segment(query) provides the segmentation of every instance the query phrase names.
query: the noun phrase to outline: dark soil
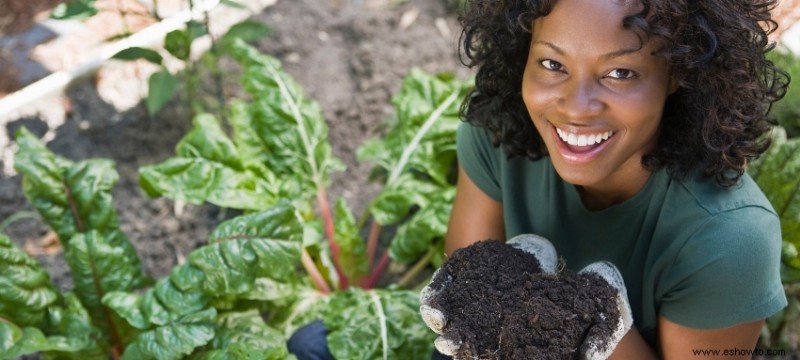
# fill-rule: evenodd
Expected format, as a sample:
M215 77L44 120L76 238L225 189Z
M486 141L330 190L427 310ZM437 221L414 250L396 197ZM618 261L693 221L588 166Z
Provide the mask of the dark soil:
M442 267L442 271L452 276L453 281L434 303L448 315L448 324L444 336L451 339L461 339L462 345L457 358L475 359L579 359L580 347L590 330L608 338L612 333L616 322L609 321L618 317L614 289L596 275L571 273L567 269L555 274L541 273L538 261L529 254L498 241L488 240L455 251Z

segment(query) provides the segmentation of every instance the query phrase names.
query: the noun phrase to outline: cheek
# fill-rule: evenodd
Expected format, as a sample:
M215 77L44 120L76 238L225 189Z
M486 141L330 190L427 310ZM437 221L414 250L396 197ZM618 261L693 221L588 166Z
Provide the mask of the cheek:
M541 119L552 101L552 91L550 91L531 80L525 80L522 85L522 98L530 116L533 120L537 120Z
M658 127L661 120L666 94L661 91L648 91L644 89L641 91L636 91L630 92L631 96L626 97L624 100L619 102L617 107L623 114L622 119L627 119L629 126L641 129L643 131L655 131Z

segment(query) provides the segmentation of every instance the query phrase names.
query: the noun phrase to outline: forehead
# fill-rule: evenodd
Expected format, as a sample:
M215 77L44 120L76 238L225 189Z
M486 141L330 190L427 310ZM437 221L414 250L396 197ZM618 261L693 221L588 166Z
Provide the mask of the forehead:
M533 42L547 42L568 50L583 51L615 48L639 48L642 44L642 39L632 30L624 27L623 22L626 17L636 14L642 10L642 5L639 1L625 0L559 0L553 4L550 12L546 15L535 20L532 27Z

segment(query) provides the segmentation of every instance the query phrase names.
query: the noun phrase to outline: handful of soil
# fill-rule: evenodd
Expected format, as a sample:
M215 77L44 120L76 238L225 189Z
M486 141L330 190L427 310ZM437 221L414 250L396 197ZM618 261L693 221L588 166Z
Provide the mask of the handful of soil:
M616 304L616 290L598 275L589 273L579 274L565 270L552 274L542 272L535 256L499 241L485 240L455 251L443 265L441 271L452 276L452 282L431 304L442 310L449 319L443 337L461 341L462 345L455 358L474 359L579 359L580 347L585 341L590 329L604 338L611 337L619 315Z

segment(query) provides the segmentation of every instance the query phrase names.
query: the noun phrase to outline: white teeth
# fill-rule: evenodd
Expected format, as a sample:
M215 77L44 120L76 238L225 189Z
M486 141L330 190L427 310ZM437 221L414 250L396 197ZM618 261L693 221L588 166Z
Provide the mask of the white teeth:
M603 141L607 140L614 133L611 131L607 131L602 133L585 135L584 134L578 135L574 133L568 133L558 128L556 128L558 134L561 139L568 144L574 146L589 146L601 143Z

